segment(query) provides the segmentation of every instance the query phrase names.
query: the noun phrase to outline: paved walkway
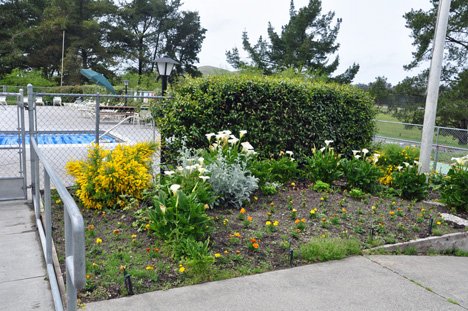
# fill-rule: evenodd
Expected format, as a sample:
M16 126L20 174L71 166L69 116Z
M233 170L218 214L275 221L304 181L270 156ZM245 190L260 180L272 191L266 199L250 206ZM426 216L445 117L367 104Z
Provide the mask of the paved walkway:
M34 213L33 209L28 205L26 201L9 201L7 202L0 202L0 310L11 311L54 310L54 306L46 269L44 257L35 222Z

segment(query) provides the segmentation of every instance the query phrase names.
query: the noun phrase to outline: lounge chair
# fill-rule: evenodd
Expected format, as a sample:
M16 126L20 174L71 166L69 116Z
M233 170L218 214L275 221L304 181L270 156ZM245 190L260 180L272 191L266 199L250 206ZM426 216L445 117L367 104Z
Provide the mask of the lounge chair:
M147 105L142 105L140 109L139 113L137 113L135 118L133 120L133 124L138 123L138 125L140 125L142 121L144 126L151 123L152 117L150 109L151 108Z
M62 101L61 97L54 97L53 100L53 105L54 107L57 103L58 106L62 106Z
M6 96L0 96L0 103L3 107L6 111L7 102L6 97Z
M45 106L45 102L44 104L43 99L42 97L36 97L35 100L36 105L40 105Z

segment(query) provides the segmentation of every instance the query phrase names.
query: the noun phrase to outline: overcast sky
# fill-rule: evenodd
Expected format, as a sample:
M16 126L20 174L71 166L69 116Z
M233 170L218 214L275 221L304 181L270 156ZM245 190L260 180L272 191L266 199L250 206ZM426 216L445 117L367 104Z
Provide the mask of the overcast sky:
M353 83L368 83L374 81L377 76L384 76L388 78L388 82L395 85L407 76L415 76L422 68L410 72L403 70L403 65L408 64L412 59L412 53L415 49L412 45L412 40L409 36L411 32L405 26L404 14L412 9L430 9L431 5L429 0L322 0L322 14L331 11L335 11L335 18L343 18L337 41L341 44L338 53L340 60L340 65L335 74L341 73L355 62L361 66L359 71ZM281 32L281 27L289 21L289 8L290 0L184 0L183 10L198 11L200 16L202 27L207 29L206 36L199 57L200 61L199 66L209 65L232 70L225 57L225 52L236 46L242 53L242 31L247 30L251 44L255 44L261 34L266 39L268 22L271 22L277 33ZM296 9L306 6L309 0L294 0Z

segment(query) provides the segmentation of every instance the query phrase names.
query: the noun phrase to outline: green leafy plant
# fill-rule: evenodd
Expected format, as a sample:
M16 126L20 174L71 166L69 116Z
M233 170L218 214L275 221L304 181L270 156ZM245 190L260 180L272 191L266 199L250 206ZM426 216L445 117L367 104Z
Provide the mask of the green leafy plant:
M343 171L347 181L347 188L350 189L356 188L361 190L365 192L376 193L380 188L379 179L384 175L380 169L374 165L378 158L374 156L373 159L366 157L368 150L363 148L362 156L355 154L353 158L350 160L345 159L339 163Z
M365 197L365 193L364 193L359 189L353 189L349 191L349 195L353 198L357 199L361 199L361 198Z
M328 147L330 146L328 145L334 141L326 140L326 146L319 150L313 149L313 157L304 156L307 162L304 173L307 179L313 181L321 181L330 184L334 181L339 179L343 174L339 167L340 155L336 154L333 148Z
M314 190L320 192L327 192L331 190L330 186L331 185L327 183L320 180L317 180L315 184L312 188Z
M193 274L197 274L204 273L209 265L213 264L215 260L213 256L211 256L209 246L210 240L208 237L204 242L200 241L197 241L192 238L188 238L184 240L181 240L181 244L176 247L180 249L178 253L184 254L183 260L191 269L187 270Z
M287 183L296 178L300 171L297 168L298 164L292 156L294 152L288 151L285 152L281 151L277 160L273 158L267 159L260 161L254 161L251 168L252 173L259 179L259 185L261 189L265 188L264 186L268 184L271 185L277 183Z
M192 239L196 241L200 241L213 231L213 218L206 215L205 208L205 204L198 202L196 194L192 192L188 197L183 191L179 190L180 186L175 184L170 187L171 195L167 196L166 192L161 191L159 196L153 197L153 204L155 208L148 211L151 220L149 229L154 231L157 236L163 240L168 241L175 246L174 251L178 256L183 255L179 252L184 252L186 249L182 247L176 247L186 239Z
M427 197L428 193L429 186L426 180L426 174L419 174L417 165L411 165L407 164L404 168L401 167L396 171L392 174L394 186L397 190L398 195L406 199L411 200L415 200L420 201Z
M441 196L442 200L446 203L448 207L454 207L460 211L468 211L468 155L461 158L451 158L457 162L452 166L448 173L446 178L442 180L441 191Z

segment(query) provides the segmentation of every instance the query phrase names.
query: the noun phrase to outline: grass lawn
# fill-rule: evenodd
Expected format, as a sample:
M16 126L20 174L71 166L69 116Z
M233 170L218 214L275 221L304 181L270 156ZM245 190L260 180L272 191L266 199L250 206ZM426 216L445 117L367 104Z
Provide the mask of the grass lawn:
M146 203L128 210L82 210L85 223L87 284L79 293L81 303L128 296L128 291L124 282L124 274L130 274L135 294L258 273L361 254L362 250L385 244L391 244L428 236L430 219L433 220L432 236L465 230L441 219L440 212L448 212L445 208L418 202L411 202L383 193L378 196L367 195L360 199L353 198L338 186L327 192L319 192L312 189L311 184L289 184L282 187L276 194L268 196L256 193L242 211L228 206L207 211L208 215L214 218L215 229L210 238L212 263L194 265L185 259L176 260L171 255L171 246L160 240L150 231L146 229L147 218ZM53 201L54 240L61 266L64 272L63 206L54 190Z
M419 144L421 140L422 130L422 126L407 127L403 124L399 124L383 122L377 122L377 131L376 135L386 137L411 141ZM456 139L451 135L439 135L438 144L440 145L439 150L438 161L448 163L452 163L451 158L465 156L468 152L468 151L449 152L445 147L468 148L468 146L462 146L458 145L458 139ZM399 122L399 120L388 114L378 113L376 117L376 121L384 121ZM434 134L433 142L436 143L436 134ZM433 153L433 159L434 157L434 151Z

